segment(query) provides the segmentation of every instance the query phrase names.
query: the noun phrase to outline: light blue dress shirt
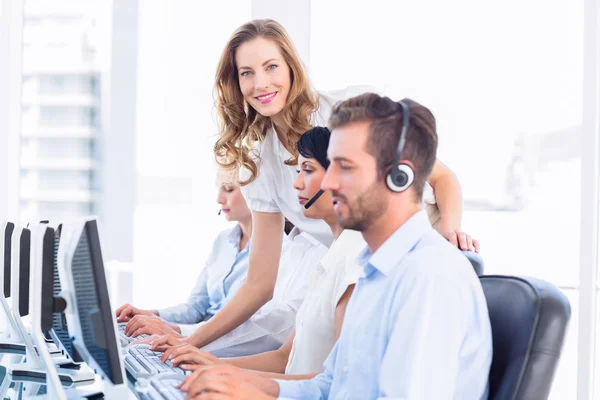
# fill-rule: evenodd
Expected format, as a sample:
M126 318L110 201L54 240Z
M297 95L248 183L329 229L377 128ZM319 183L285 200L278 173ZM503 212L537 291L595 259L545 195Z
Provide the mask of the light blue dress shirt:
M371 256L367 248L358 259L364 270L357 284L347 308L340 338L324 364L324 372L311 380L299 381L278 381L281 399L380 399L385 398L430 400L459 399L487 399L489 370L492 357L491 330L486 301L479 281L470 264L462 254L432 228L424 211L419 211L405 223Z
M249 260L250 240L243 250L239 252L239 247L242 233L241 228L238 224L237 226L220 233L214 243L208 260L197 280L196 284L189 297L184 303L171 307L159 310L159 316L168 321L180 324L193 324L208 320L218 311L223 308L227 301L233 297L246 279Z

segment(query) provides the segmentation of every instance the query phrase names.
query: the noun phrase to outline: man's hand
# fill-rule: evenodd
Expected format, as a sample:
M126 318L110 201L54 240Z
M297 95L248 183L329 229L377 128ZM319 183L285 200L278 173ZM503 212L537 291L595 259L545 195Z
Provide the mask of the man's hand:
M153 335L164 335L168 334L182 337L180 328L175 324L170 323L154 315L136 315L128 322L125 331L126 336L136 337L142 334Z
M213 398L233 400L241 399L266 400L276 399L264 393L264 392L258 388L265 384L272 386L278 386L275 382L248 371L229 365L221 365L217 366L200 366L192 375L187 377L179 386L182 391L187 392L187 399L198 399L200 400Z
M450 230L448 231L443 231L442 234L447 240L455 246L462 250L475 251L473 252L480 253L480 245L478 241L471 238L471 236L459 230Z
M117 309L116 312L117 322L126 322L130 321L133 317L137 315L158 316L158 311L154 310L145 310L137 308L130 304L125 304Z

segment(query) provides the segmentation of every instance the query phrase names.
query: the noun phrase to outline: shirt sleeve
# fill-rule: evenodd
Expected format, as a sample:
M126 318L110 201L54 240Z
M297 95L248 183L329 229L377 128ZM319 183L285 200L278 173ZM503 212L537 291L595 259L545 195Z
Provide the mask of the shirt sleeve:
M254 181L253 181L247 185L240 187L242 193L250 210L259 212L276 213L281 211L277 203L273 200L275 196L271 191L269 183L272 178L272 174L267 163L260 162L258 174ZM243 181L247 180L250 176L250 172L243 167L240 171L240 180ZM272 157L277 156L274 154L263 154L263 157ZM264 153L269 153L265 151Z
M424 399L453 399L459 369L460 351L466 330L465 310L469 303L465 302L465 289L460 287L460 283L444 274L408 276L403 282L402 289L394 295L388 318L393 321L388 344L380 367L379 398ZM410 330L406 326L406 321L410 321Z
M197 280L195 286L187 300L185 302L178 305L159 310L158 311L161 318L167 321L180 324L191 324L200 322L206 318L206 311L209 307L210 301L207 282L208 282L208 277L207 266L205 266Z
M332 306L335 311L340 299L343 295L349 286L356 284L363 271L362 267L358 264L357 259L366 246L366 243L359 232L344 231L342 235L348 235L337 240L347 240L347 242L337 257L335 257L336 262L343 263L336 269L337 273L333 296L332 298L333 302Z
M341 298L349 286L356 284L362 272L361 268L356 261L356 257L352 256L344 256L342 261L344 264L339 270L338 275L336 278L335 291L333 297L333 309L335 310Z
M309 380L291 381L293 380L275 380L279 386L279 395L278 399L287 399L310 400L314 399L323 400L328 399L333 379L333 373L337 355L338 344L336 344L327 358L324 363L324 372Z
M298 245L285 238L280 263L280 268L288 269L291 273L281 274L276 284L274 297L260 309L248 320L230 332L204 347L203 349L219 357L232 357L243 356L276 349L284 342L295 322L296 315L306 295L308 287L308 273L316 264L319 258L326 250L321 244L315 244L308 246ZM304 255L299 261L297 256L304 249Z

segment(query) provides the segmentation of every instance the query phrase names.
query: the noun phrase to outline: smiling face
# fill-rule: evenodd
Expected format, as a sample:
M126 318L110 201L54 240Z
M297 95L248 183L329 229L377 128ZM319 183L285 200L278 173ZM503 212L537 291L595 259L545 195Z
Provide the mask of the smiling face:
M221 206L221 210L227 221L235 221L237 222L246 220L251 217L251 212L247 205L239 187L235 183L231 172L219 170L217 174L217 178L216 182L218 191L217 199L217 203Z
M342 228L363 231L367 229L385 214L388 208L389 194L383 180L378 178L376 160L367 150L367 141L369 134L369 123L364 122L360 123L354 123L332 130L328 151L328 158L331 162L322 183L322 188L331 192L335 211L338 219L338 223Z
M326 170L320 165L318 161L312 158L307 158L300 155L298 161L299 168L297 177L294 183L294 187L298 192L298 201L302 208L302 212L305 217L313 219L326 219L334 214L332 203L331 193L327 192L323 193L316 202L314 202L307 210L304 206L319 192L323 178L325 174Z
M290 69L275 42L259 37L242 44L237 50L235 56L240 88L245 101L260 114L266 117L273 117L277 115L284 109L291 86L291 80Z

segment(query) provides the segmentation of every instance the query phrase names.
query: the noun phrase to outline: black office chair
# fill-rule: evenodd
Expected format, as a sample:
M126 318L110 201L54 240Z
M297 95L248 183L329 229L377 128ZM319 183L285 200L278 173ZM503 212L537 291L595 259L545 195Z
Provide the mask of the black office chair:
M564 294L553 285L538 279L512 276L484 276L480 278L487 302L491 322L493 342L493 358L489 378L489 399L499 400L544 399L548 397L563 345L567 328L571 313L570 303Z
M462 252L471 263L477 275L478 276L482 276L484 273L484 263L482 257L478 254L472 251L462 250L461 249Z

